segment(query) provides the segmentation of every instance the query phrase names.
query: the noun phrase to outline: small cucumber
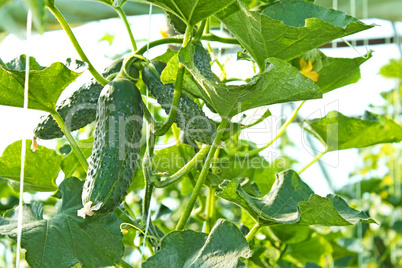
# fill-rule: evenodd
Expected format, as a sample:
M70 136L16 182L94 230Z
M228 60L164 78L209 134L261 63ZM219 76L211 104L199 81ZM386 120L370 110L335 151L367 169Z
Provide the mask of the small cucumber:
M82 201L85 208L78 210L78 215L85 218L86 215L104 215L110 213L122 202L128 191L130 184L133 179L137 165L140 148L142 123L143 119L143 110L141 94L133 82L127 79L118 77L106 85L103 89L100 95L97 109L95 137L92 153L82 195Z
M190 98L183 93L181 96L175 122L180 129L191 138L199 142L206 144L211 144L214 138L216 131L216 127L213 121L207 117L200 107ZM169 112L173 98L174 84L163 84L160 79L160 75L166 64L162 62L154 61L152 63L144 67L142 71L142 78L145 84L151 93L167 114Z
M56 108L56 110L65 122L70 131L74 131L84 127L95 120L96 116L96 107L98 99L103 87L93 78L89 82L84 84L70 96L63 100ZM35 137L45 140L64 137L64 135L57 123L51 114L42 117L40 122L34 130ZM123 60L122 58L115 61L105 69L102 75L106 78L110 75L119 72L122 66Z

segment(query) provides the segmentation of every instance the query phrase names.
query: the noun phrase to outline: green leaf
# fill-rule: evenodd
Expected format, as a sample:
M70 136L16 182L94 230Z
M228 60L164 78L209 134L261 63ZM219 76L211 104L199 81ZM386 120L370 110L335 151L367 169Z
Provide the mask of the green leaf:
M300 243L310 238L310 237L313 232L311 228L307 226L295 225L274 225L269 227L269 228L278 240L279 240L283 243L290 244L295 244Z
M41 191L55 191L57 188L55 181L60 170L60 166L63 156L57 154L56 151L39 145L39 150L33 151L30 148L32 141L30 140L26 140L26 154L25 161L24 184L32 190ZM21 163L21 148L22 140L13 143L8 146L7 147L0 158L0 177L6 178L18 182L20 181Z
M304 59L307 63L311 59L315 73L316 71L319 75L318 80L316 83L324 94L338 88L345 86L349 84L355 83L360 80L361 76L359 67L365 62L372 56L371 50L367 55L363 57L352 58L337 58L327 57L324 53L317 49L314 49L297 58L292 61L293 65L299 69L300 69L300 60Z
M364 118L348 117L337 111L330 111L325 117L311 120L306 120L307 126L304 127L326 146L328 151L342 150L345 149L366 147L377 144L384 143L398 142L402 141L402 126L387 118L385 116L379 115L366 111L363 117Z
M32 13L33 17L33 22L37 31L42 34L44 32L45 24L45 12L47 1L45 0L25 0L27 3Z
M168 174L172 175L185 165L190 159L194 157L195 153L194 152L194 148L189 145L183 144L180 146L184 154L185 159L183 159L180 153L179 146L176 145L157 151L152 161L152 169L156 172L165 173L163 172L168 172Z
M235 1L236 0L221 0L217 1L201 0L146 0L172 13L183 20L187 25L192 26L221 10Z
M314 224L328 226L341 226L354 224L358 222L362 222L375 223L375 221L367 217L363 212L352 209L339 197L330 195L325 198L315 195L308 185L303 182L295 171L291 170L287 170L276 175L277 179L270 192L262 198L256 198L246 193L241 186L238 180L225 181L220 185L221 191L217 191L216 195L234 203L246 210L260 225L287 224L300 224L307 225Z
M119 263L124 252L120 227L121 221L113 214L102 217L92 217L85 219L77 216L77 210L82 207L81 195L83 183L76 178L72 177L64 180L60 185L60 190L62 193L63 201L57 212L56 216L49 220L44 220L42 214L43 206L38 203L23 207L24 213L24 221L22 227L22 247L26 249L26 260L31 267L52 267L69 268L80 262L83 267L98 267L109 266ZM0 233L7 235L16 241L18 210L16 210L11 218L0 218Z
M355 183L345 185L340 189L335 192L338 194L344 196L351 199L356 199L358 198L356 190L360 187L360 190L361 194L368 193L379 193L385 189L381 186L383 179L377 178L371 178L369 179L365 179Z
M338 38L371 28L371 27L340 11L325 8L303 1L279 1L265 8L261 13L248 10L238 1L216 14L216 15L235 36L241 44L255 60L262 70L264 69L264 61L271 56L285 60L290 60L326 43Z
M313 262L319 265L324 266L327 262L328 257L332 254L332 248L330 243L323 237L318 235L315 235L310 239L306 241L296 244L289 245L285 254L284 258L293 262L303 267L318 267L316 266L307 266L307 262Z
M246 85L229 85L219 84L204 77L194 63L194 52L195 48L192 44L186 47L181 49L178 56L179 60L190 72L202 89L200 92L189 92L197 96L201 95L203 99L221 115L231 117L246 110L262 106L279 103L301 100L321 98L322 94L317 86L312 80L303 75L294 67L288 63L282 60L274 58L267 59L269 66L264 72L256 76ZM169 63L161 75L164 82L173 82L176 77L177 69L169 68ZM191 90L191 87L186 88Z
M145 268L150 267L162 267L167 268L186 267L190 268L203 267L219 268L220 267L238 267L240 257L245 258L249 258L251 254L247 241L239 229L233 224L225 220L219 219L209 234L197 232L190 230L178 231L174 231L165 236L162 241L161 248L155 255L151 257L141 265Z
M385 77L392 78L397 78L402 79L402 59L391 59L389 63L381 68L379 73Z
M76 155L74 152L71 152L63 158L61 162L61 168L64 173L65 173L65 177L70 177L74 175L75 176L81 179L85 179L86 175L86 173L83 168ZM94 137L90 137L89 139L77 141L78 144L85 158L87 158L91 155L92 151L92 147L94 139Z
M327 226L341 226L360 223L358 222L377 223L371 219L362 211L358 211L348 206L346 202L343 199L336 195L332 194L327 195L325 198L314 194L310 196L309 201L303 201L299 202L298 206L302 215L299 223L307 225L316 224L319 222L319 224Z
M30 71L29 84L29 91L28 108L50 112L54 111L57 100L63 90L81 74L71 70L60 62L54 63L49 67L43 69L35 62L33 62L34 69ZM25 75L20 68L25 65L21 62L25 57L21 56L18 60L14 60L6 65L8 69L6 69L0 65L0 105L4 105L18 107L23 107L24 97L24 79Z
M26 67L26 56L27 55L23 54L18 57L5 64L5 67L12 72L17 71L24 75ZM47 67L42 66L38 63L34 57L30 57L29 65L29 69L32 70L39 70L39 71L44 69Z

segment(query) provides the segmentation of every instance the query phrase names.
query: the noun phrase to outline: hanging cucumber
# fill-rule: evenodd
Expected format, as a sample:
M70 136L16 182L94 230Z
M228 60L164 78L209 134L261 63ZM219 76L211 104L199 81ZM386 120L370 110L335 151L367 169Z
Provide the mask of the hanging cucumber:
M137 165L137 160L140 150L141 132L143 117L143 110L141 94L133 82L118 75L115 79L106 85L103 89L100 95L97 109L95 137L92 153L82 195L82 200L84 207L78 211L78 215L85 218L86 215L104 215L113 211L123 200L128 191L129 187L134 175Z
M194 140L206 144L211 144L215 135L216 127L213 121L207 117L200 107L191 99L186 95L182 93L180 100L176 117L175 122L182 131ZM163 84L160 79L160 75L166 64L159 61L153 61L152 63L145 66L142 71L142 78L145 84L161 106L166 111L164 112L169 113L173 98L174 84Z
M103 88L93 77L90 82L84 84L70 96L63 100L56 108L56 110L63 119L70 131L74 131L84 127L95 120L96 116L96 107L100 93ZM50 114L42 117L40 122L34 130L35 137L46 140L49 139L60 138L65 136L54 119ZM105 69L102 75L106 78L110 75L119 72L122 66L123 59L122 58L115 61Z

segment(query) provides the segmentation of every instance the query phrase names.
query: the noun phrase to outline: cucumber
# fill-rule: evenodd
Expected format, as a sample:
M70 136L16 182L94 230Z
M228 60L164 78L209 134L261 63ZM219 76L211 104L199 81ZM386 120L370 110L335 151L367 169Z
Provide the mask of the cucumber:
M96 107L98 99L103 87L93 78L89 82L84 84L70 96L63 100L56 108L56 110L65 122L70 131L74 131L84 127L95 120L96 116ZM34 130L35 137L45 140L64 137L64 135L51 114L41 117L41 121ZM106 78L112 74L119 72L122 66L123 60L122 58L116 60L103 71L102 75Z
M138 156L140 151L141 133L143 117L143 110L141 94L133 82L127 79L118 77L106 85L101 92L98 103L96 121L97 119L93 149L86 178L83 189L82 200L84 207L78 211L78 215L85 218L86 215L105 215L112 212L123 200L127 193L135 172L137 165Z
M183 93L181 96L175 122L180 129L191 138L199 142L206 144L212 144L216 131L216 127L213 121L207 117L200 107L190 98ZM164 62L154 61L152 63L144 67L142 71L142 78L145 84L151 93L167 114L169 113L171 106L174 90L174 84L163 84L160 79L160 75L163 69L166 65Z

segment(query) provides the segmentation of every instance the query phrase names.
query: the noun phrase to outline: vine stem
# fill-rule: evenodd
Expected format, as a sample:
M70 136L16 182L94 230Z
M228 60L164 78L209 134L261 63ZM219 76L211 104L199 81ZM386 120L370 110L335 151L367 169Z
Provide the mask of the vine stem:
M198 179L191 195L188 203L183 214L180 219L177 226L176 225L176 230L182 230L186 224L195 204L197 198L203 186L211 164L220 141L223 133L230 119L224 117L217 130L216 137L215 135L214 141L210 149L203 167L201 171Z
M78 42L69 25L64 17L61 13L57 8L56 6L52 5L48 5L47 7L50 11L56 18L64 30L67 34L74 47L82 60L88 64L88 69L97 81L103 86L105 86L109 81L102 76L97 71L91 63L82 49Z
M328 149L325 149L324 151L318 154L314 157L312 161L305 166L299 171L298 172L299 175L303 172L309 167L317 161L325 154L327 153Z
M149 43L149 46L145 45L136 51L135 54L140 55L144 54L148 49L161 45L175 43L175 44L179 44L183 43L184 38L180 37L172 37L168 38L165 38L153 41ZM236 38L226 38L217 36L213 34L206 34L201 37L201 40L212 41L214 41L229 44L239 44Z
M154 181L154 184L156 188L162 188L174 183L178 181L190 172L191 172L196 165L198 163L206 156L209 151L211 146L207 145L203 145L203 146L199 152L186 164L178 171L171 176L170 176L164 179L166 180L160 181Z
M137 49L136 41L135 40L129 24L125 13L121 7L119 6L117 7L113 7L116 11L124 23L125 26L129 35L131 43L133 50L134 51L138 50Z
M247 242L250 243L252 239L253 239L260 229L262 227L257 223L256 223L247 235L246 238Z
M179 63L174 90L172 104L169 113L168 117L161 127L155 131L155 135L160 136L164 135L169 130L173 123L175 119L177 112L179 104L182 91L183 81L185 69L184 65L181 63ZM192 27L187 27L184 40L183 41L183 47L186 47L191 38Z
M278 138L279 138L285 133L286 129L290 124L296 117L298 112L306 101L302 101L300 105L294 110L292 114L282 126L279 130L276 136L268 143L260 148L245 152L235 152L228 150L226 151L228 155L232 156L245 157L249 157L257 155L260 152L264 150L274 143Z
M212 187L211 186L208 190L207 201L207 208L206 217L205 228L204 232L208 234L211 230L214 224L215 218L215 200L216 200L215 196L216 188Z
M67 139L71 146L73 151L77 157L85 172L88 170L88 164L85 157L82 152L73 136L71 134L64 121L59 114L55 111L51 113L54 118Z

